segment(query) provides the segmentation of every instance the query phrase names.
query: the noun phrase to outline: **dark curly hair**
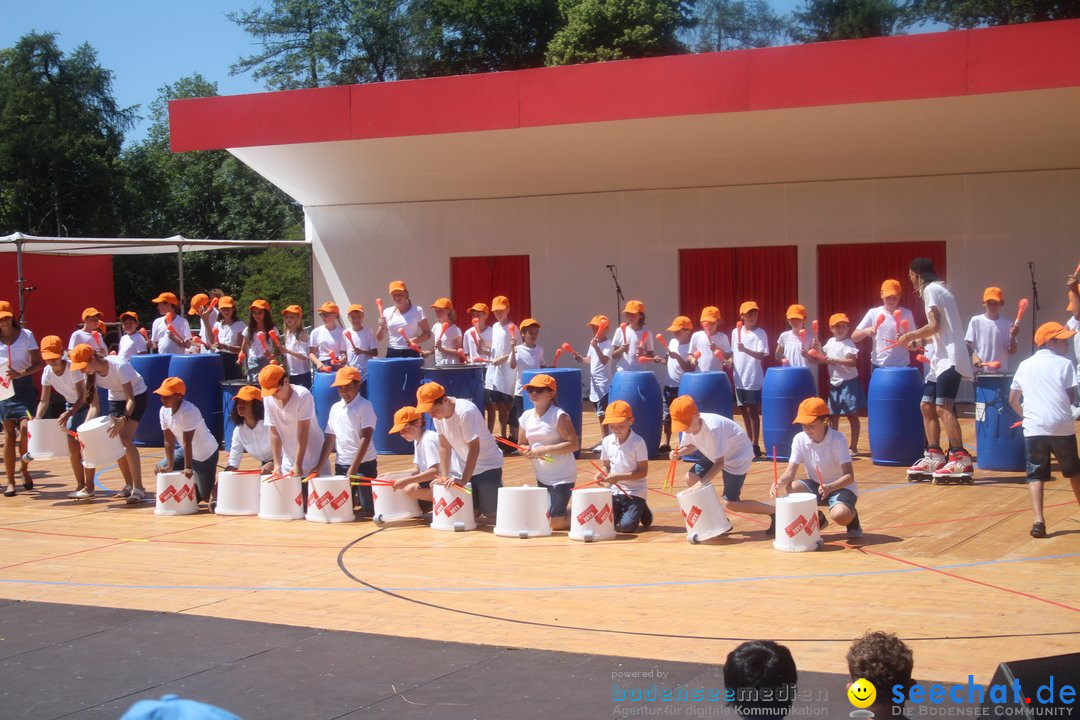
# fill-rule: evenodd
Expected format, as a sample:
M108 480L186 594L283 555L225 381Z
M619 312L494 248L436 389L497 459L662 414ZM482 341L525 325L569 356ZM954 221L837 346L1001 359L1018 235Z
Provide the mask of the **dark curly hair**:
M868 679L878 690L878 698L891 697L889 690L896 685L901 685L906 689L911 685L913 666L913 654L910 648L894 634L881 631L872 631L853 641L847 654L847 662L850 676L853 681L860 678Z
M727 656L723 669L725 688L734 693L732 704L739 715L745 718L760 718L765 717L784 718L790 709L794 699L797 680L796 664L788 648L771 641L759 640L742 643Z

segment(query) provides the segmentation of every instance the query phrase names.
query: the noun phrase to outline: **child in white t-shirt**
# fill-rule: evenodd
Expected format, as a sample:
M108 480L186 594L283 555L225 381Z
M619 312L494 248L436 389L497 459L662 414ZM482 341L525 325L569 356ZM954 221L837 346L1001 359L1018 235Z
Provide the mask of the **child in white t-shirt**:
M120 314L119 319L121 323L122 334L119 340L117 354L126 360L136 355L148 352L147 340L144 335L139 333L138 318L135 312L127 311Z
M67 360L63 358L64 349L60 336L51 335L43 338L40 344L41 357L45 365L41 380L42 391L34 419L43 419L48 409L51 394L54 389L65 399L65 410L56 421L64 428L73 432L85 421L90 407L87 398L85 375L80 371L71 369ZM94 468L83 467L80 443L74 435L68 433L67 442L71 466L76 483L76 490L67 496L73 499L83 499L95 497Z
M699 372L716 371L731 367L731 345L728 338L719 328L721 321L721 315L719 309L714 306L707 306L701 310L700 321L702 330L695 332L692 336L690 342L690 349L691 355L697 353L697 364Z
M331 450L337 451L333 474L350 478L355 475L374 479L378 473L376 449L372 440L376 421L373 405L360 394L361 382L360 371L351 366L345 366L337 371L332 387L337 388L341 399L333 404L329 412L320 461L320 465L327 461ZM354 486L354 507L361 507L365 517L374 517L374 508L371 486Z
M856 508L858 490L847 442L841 434L829 426L830 413L825 401L814 396L801 402L793 424L802 424L803 430L793 438L788 464L771 491L772 497L784 497L793 492L806 492L819 496L819 503L828 503L831 520L847 528L847 536L852 539L861 537L863 533ZM807 478L795 480L800 465L805 465ZM827 523L824 514L819 512L818 521L822 529ZM775 523L770 529L770 533L775 533Z
M790 329L781 333L778 339L775 354L776 361L782 365L793 367L814 367L808 352L812 344L808 341L805 323L807 314L804 305L793 304L787 309L786 318Z
M182 472L188 479L194 479L198 501L207 503L212 511L218 455L218 442L211 433L200 411L194 404L185 400L186 384L179 377L169 377L153 392L161 397L159 420L164 438L164 458L154 467L158 474L176 471Z
M652 525L653 515L646 502L647 495L648 453L644 440L631 429L634 419L633 410L627 402L619 400L609 403L603 422L609 427L610 432L602 441L601 458L605 472L596 474L595 480L611 485L615 527L618 532L637 533L639 526L647 529Z
M445 297L437 299L430 307L436 315L436 321L432 329L434 344L433 350L421 350L421 356L426 357L434 354L436 366L459 365L466 362L464 350L462 330L456 324L457 317L456 312L450 299Z
M1035 520L1030 535L1036 538L1046 538L1046 527L1043 512L1043 484L1050 479L1050 458L1052 453L1057 459L1063 476L1069 480L1075 496L1080 504L1080 461L1071 407L1078 391L1075 369L1066 356L1071 339L1076 334L1055 321L1040 325L1034 337L1039 349L1034 355L1020 363L1012 382L1009 401L1014 411L1022 417L1027 470L1027 482Z
M513 397L515 380L517 335L509 317L509 299L501 295L493 298L491 308L497 322L492 326L490 338L491 358L486 370L485 385L485 403L487 407L487 422L489 431L494 432L495 423L497 418L501 436L506 439L510 439L509 428L510 413L513 405Z
M586 356L574 352L574 358L579 364L588 359L590 372L589 400L594 404L596 415L602 429L602 438L608 434L608 426L603 424L614 365L611 355L612 342L608 339L609 320L605 315L596 315L586 324L592 333ZM590 450L598 453L602 447L599 443Z
M733 360L736 402L754 449L755 457L761 457L762 453L759 445L760 429L761 391L764 374L761 362L768 357L767 349L768 345L766 332L758 326L759 306L753 301L742 302L740 309L740 320L732 334Z
M322 304L318 311L324 325L312 329L309 339L309 357L319 372L334 371L346 364L347 358L347 348L343 330L340 326L340 311L338 305L329 301Z
M975 372L1008 373L1009 357L1017 352L1017 335L1019 327L1006 318L1001 317L1000 313L1004 299L1002 290L997 287L989 287L984 290L983 301L985 313L971 318L967 327L965 339Z
M99 357L104 357L109 353L103 336L105 330L101 311L90 306L82 311L82 327L74 331L69 340L68 346L69 350L80 344L86 344L93 348Z
M416 407L406 406L395 412L394 423L389 432L401 434L402 438L414 444L413 470L405 470L382 474L381 478L393 481L393 489L418 500L424 512L430 512L433 500L433 494L430 488L432 482L439 474L439 437L435 431L425 429L423 413L419 412Z
M664 413L663 418L664 442L659 449L660 452L668 452L671 448L670 444L672 431L671 426L670 405L678 395L678 390L683 374L697 370L697 361L691 354L690 343L693 332L692 320L685 316L677 316L668 328L668 332L674 333L674 337L668 342L666 357L655 357L656 362L666 362L667 380L663 388Z
M830 377L829 408L831 416L830 423L833 430L838 430L840 415L847 417L850 428L850 453L854 454L858 453L858 442L861 430L861 424L858 412L866 406L865 395L858 375L857 364L858 348L849 336L851 326L848 316L842 312L831 315L828 323L834 336L826 342L822 349Z
M348 307L347 316L351 327L343 332L343 337L346 342L347 364L357 369L363 378L360 393L366 397L367 391L367 364L370 359L378 356L379 351L377 341L372 330L363 326L365 314L363 306L358 304L353 304Z
M579 449L580 439L569 415L558 406L556 396L558 386L554 377L538 372L524 386L534 406L522 414L517 442L528 449L521 453L532 461L534 472L538 483L547 489L549 502L548 513L550 525L553 530L569 529L570 521L567 510L576 479L576 466L573 453Z
M521 344L515 345L515 384L512 409L509 421L510 429L510 438L517 438L520 417L524 413L523 394L524 372L528 370L538 370L544 366L544 349L537 344L541 325L535 318L526 318L520 323Z
M475 303L469 310L471 326L464 334L463 341L467 363L478 364L485 364L491 360L491 329L486 325L489 312L488 306L484 303Z
M639 357L655 358L655 349L653 339L645 323L645 304L637 300L630 300L625 305L623 313L624 321L614 333L612 344L611 356L615 363L614 371L639 369Z

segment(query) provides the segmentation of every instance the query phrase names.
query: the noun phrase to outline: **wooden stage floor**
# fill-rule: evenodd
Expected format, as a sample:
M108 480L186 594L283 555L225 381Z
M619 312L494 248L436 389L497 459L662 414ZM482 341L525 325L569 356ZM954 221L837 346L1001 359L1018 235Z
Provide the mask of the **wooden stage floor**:
M1059 478L1046 486L1048 539L1034 540L1027 534L1033 520L1021 474L977 473L974 487L906 483L902 469L875 467L866 455L855 461L865 537L852 543L835 523L826 528L824 552L800 554L777 553L765 537L763 518L733 516L734 532L718 541L689 545L673 498L650 494L657 521L651 531L594 545L570 541L563 534L528 540L498 538L488 532L438 533L417 522L382 526L369 522L329 525L201 514L181 517L155 517L152 502L134 508L108 498L78 503L64 497L74 487L66 460L32 464L37 489L0 500L0 598L161 611L418 638L717 664L743 639L771 638L790 646L800 670L843 673L849 640L872 628L896 632L914 648L917 677L987 682L999 661L1080 651L1080 512L1069 485ZM765 499L772 476L771 463L755 463L744 487L743 498ZM527 460L511 456L506 463L506 485L531 481ZM660 488L668 463L656 460L650 472L650 488ZM101 485L114 489L122 482L114 467L100 474ZM402 469L410 458L381 456L382 470ZM586 415L585 446L598 440L596 420ZM143 451L144 473L161 456L157 449ZM970 419L964 437L975 437ZM589 463L580 460L584 483Z

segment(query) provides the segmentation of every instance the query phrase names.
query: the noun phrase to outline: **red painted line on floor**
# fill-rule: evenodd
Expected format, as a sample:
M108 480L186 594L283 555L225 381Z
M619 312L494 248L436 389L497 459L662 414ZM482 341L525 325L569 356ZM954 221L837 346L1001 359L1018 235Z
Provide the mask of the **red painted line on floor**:
M124 544L127 542L125 540L108 544L57 555L23 561L2 566L0 566L0 570L3 570L18 566L40 562L67 557L79 554Z

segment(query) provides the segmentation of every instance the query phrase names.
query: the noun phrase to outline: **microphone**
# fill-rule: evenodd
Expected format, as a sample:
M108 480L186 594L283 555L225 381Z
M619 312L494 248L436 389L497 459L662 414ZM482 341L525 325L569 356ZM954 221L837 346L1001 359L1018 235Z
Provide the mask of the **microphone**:
M616 267L613 265L609 264L605 266L608 270L613 269Z
M23 292L32 292L37 290L37 286L26 286L23 288Z

